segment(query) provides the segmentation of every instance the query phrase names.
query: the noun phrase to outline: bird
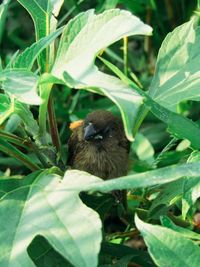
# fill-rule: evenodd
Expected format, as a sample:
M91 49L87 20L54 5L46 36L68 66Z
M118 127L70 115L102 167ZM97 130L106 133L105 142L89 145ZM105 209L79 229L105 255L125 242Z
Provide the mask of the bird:
M106 180L124 176L127 174L128 168L128 163L130 147L130 143L126 137L122 120L118 117L114 115L109 111L105 110L97 110L88 114L85 119L71 124L72 133L68 141L68 164L71 169L75 169L87 172L91 174Z

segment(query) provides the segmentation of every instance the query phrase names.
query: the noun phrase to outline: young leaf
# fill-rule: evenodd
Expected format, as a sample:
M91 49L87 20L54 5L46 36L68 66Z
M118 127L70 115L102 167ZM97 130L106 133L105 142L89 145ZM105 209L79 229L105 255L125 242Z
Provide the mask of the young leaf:
M26 266L33 267L35 266L28 255L27 250L28 246L36 235L41 235L45 237L55 250L59 252L64 257L75 266L80 267L86 267L97 266L98 254L100 249L101 235L101 223L99 217L96 212L85 206L79 198L79 191L71 189L79 186L85 184L101 180L90 176L86 179L80 176L78 180L65 176L62 181L59 176L53 173L55 169L44 171L44 172L38 175L38 173L24 179L25 186L22 179L21 187L4 195L0 202L0 227L1 231L0 236L0 243L5 245L1 246L0 255L0 267L17 267ZM64 187L69 191L63 191Z
M39 140L39 127L35 119L34 118L32 113L27 105L19 102L17 101L15 101L15 105L14 108L15 114L16 114L21 118L23 123L24 123L25 129L36 141L37 143Z
M41 99L38 95L37 92L37 88L38 76L33 73L29 71L13 69L8 69L10 70L5 70L1 72L0 73L0 82L2 82L2 88L8 93L12 95L18 100L21 102L34 105L40 105L41 103Z
M5 94L0 94L0 126L14 111L14 100L12 103L10 100Z
M61 28L57 30L49 35L42 38L34 43L29 47L24 50L21 54L16 57L14 64L14 68L23 68L29 70L31 70L32 66L33 66L34 62L42 51L56 39L61 33L63 29L64 28Z
M120 109L125 126L125 130L128 138L132 140L132 131L137 112L142 102L143 98L138 94L132 91L129 87L125 85L118 79L112 76L100 72L94 63L95 57L101 50L125 36L140 34L151 34L152 30L150 26L146 25L137 18L128 12L117 9L109 10L99 15L95 15L93 9L79 15L69 22L63 32L54 66L53 65L52 74L60 79L65 79L63 76L65 71L73 81L73 85L77 88L84 88L88 89L88 87L95 88L93 91L102 93L111 99ZM115 28L117 24L119 27Z
M198 267L200 260L200 249L198 245L184 237L180 234L170 229L165 228L160 226L148 224L140 220L136 214L135 218L135 222L137 227L143 235L146 245L147 243L148 249L150 254L157 266L164 267L172 266L174 267L178 267L182 266L187 267Z
M152 97L162 105L171 110L176 111L176 107L179 102L190 99L195 100L200 100L200 89L199 91L200 78L199 63L200 57L199 53L200 45L200 27L195 26L195 21L193 18L192 20L178 27L171 33L169 33L163 42L159 52L157 61L156 70L154 77L151 84L149 92L151 97Z

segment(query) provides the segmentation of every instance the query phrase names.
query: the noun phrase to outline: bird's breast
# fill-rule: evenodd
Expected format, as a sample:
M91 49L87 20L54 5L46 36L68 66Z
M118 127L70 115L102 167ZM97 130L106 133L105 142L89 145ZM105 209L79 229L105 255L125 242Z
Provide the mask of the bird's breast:
M73 168L81 170L88 172L93 175L100 177L104 179L109 179L121 176L126 175L127 171L128 159L128 155L127 151L123 148L115 145L105 146L98 145L89 143L83 145L75 157L74 160Z

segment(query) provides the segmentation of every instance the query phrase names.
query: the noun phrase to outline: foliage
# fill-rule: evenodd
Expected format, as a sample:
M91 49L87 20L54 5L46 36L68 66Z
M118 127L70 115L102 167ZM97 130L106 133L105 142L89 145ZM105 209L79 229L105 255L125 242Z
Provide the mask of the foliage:
M159 1L98 0L94 1L84 0L77 1L23 0L14 1L4 0L0 5L0 166L0 266L5 267L32 266L47 267L143 266L147 267L184 266L197 267L200 259L199 236L199 178L200 168L199 164L200 134L199 114L200 86L199 57L200 29L198 25L199 1ZM106 109L122 117L127 138L132 142L130 154L130 170L127 176L106 181L81 171L67 169L67 140L70 134L69 123L84 118L86 114L97 109ZM128 212L115 198L110 191L127 189Z

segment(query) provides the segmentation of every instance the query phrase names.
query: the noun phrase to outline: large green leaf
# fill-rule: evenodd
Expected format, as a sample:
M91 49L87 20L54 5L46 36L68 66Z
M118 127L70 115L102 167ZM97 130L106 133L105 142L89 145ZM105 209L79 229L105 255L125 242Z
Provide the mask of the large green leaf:
M25 7L30 14L34 22L36 35L36 39L37 41L55 31L56 30L57 22L56 18L64 1L65 0L35 0L31 1L27 0L18 0L19 3ZM54 51L53 44L52 45L52 49L51 53L49 49L48 48L46 52L42 53L39 57L40 66L43 71L45 70L47 71L49 67L49 63L53 61L54 54L53 49Z
M143 98L124 84L117 78L100 72L94 63L95 57L101 50L125 36L140 34L151 34L151 27L143 23L129 12L117 9L109 10L99 15L95 15L93 9L79 15L69 22L64 31L61 39L56 59L52 71L53 75L60 79L67 80L69 86L71 82L71 87L82 88L88 89L88 87L92 88L94 92L101 93L110 98L120 109L125 126L125 130L128 138L132 140L132 131L137 112L142 102ZM63 77L64 73L68 75L67 77Z
M135 221L136 225L142 234L147 245L150 254L157 266L164 267L170 267L168 266L178 267L182 266L187 267L198 267L200 260L200 250L199 246L190 240L184 237L180 234L170 229L155 225L145 223L139 219L136 214Z
M101 235L101 223L99 217L96 212L85 206L81 201L78 195L80 191L72 189L78 187L82 184L98 181L100 179L89 176L86 178L81 176L77 179L72 179L66 174L62 181L59 176L53 173L55 170L47 170L40 174L37 173L23 179L20 187L9 192L2 197L0 203L0 243L2 244L0 252L0 267L18 267L27 266L31 267L35 266L28 255L27 250L28 246L36 235L43 235L53 247L56 250L64 257L70 261L75 267L86 267L97 266L98 254L100 249Z
M169 33L163 42L159 52L157 61L156 70L154 77L152 81L149 93L155 100L169 109L175 111L178 103L184 100L190 99L195 100L200 100L200 92L199 88L200 82L200 75L199 64L200 56L199 52L200 48L200 27L195 27L195 21L193 18L192 20L178 27L171 33Z
M132 88L132 89L143 97L144 97L144 103L146 107L144 109L144 114L142 109L138 115L139 119L138 121L139 123L136 127L137 130L142 120L149 110L158 118L168 125L168 129L176 138L183 139L187 139L191 142L191 146L192 146L197 149L200 149L200 138L199 140L200 132L200 128L197 124L190 120L166 108L162 105L156 101L153 100L148 94L143 91L133 82L128 78L115 66L111 63L106 60L101 58L102 61L128 86Z
M41 99L38 95L37 92L37 88L38 76L35 74L29 71L17 69L9 69L1 72L0 73L0 82L2 82L2 88L8 93L12 95L18 100L24 103L37 105L41 104Z
M134 188L145 187L168 183L182 178L188 175L191 177L195 177L199 176L200 167L199 163L187 163L189 164L175 165L158 169L141 173L132 174L127 176L122 177L105 181L94 182L87 185L82 185L78 188L83 191L91 190L104 191L104 192L121 189L130 189ZM66 176L71 177L76 180L81 176L86 178L91 175L85 172L80 171L76 170L69 170L66 172Z

